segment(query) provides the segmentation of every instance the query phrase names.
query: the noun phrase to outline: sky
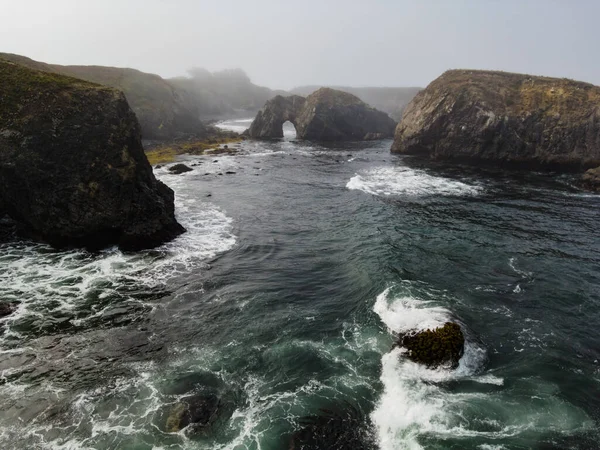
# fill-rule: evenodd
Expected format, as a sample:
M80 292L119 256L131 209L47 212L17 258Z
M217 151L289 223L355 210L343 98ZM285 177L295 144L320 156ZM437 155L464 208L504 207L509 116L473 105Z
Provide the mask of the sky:
M0 52L17 53L39 61L58 64L103 65L134 68L168 77L184 75L190 67L203 67L211 71L241 67L256 84L284 89L307 84L361 86L425 86L446 70L455 68L491 69L576 79L600 85L600 25L600 0L347 0L244 1L220 0L0 0Z

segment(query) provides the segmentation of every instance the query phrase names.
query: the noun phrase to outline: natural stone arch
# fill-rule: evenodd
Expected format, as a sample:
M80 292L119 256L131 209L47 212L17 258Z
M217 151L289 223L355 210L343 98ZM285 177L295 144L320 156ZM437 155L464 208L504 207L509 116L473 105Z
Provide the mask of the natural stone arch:
M328 88L322 88L305 98L294 95L289 97L277 96L267 102L263 108L258 112L247 133L252 138L280 138L284 136L282 127L286 121L290 121L296 129L296 138L317 141L368 140L390 138L393 134L396 124L388 115L371 107L352 94Z
M259 111L249 130L249 136L257 138L278 138L283 137L283 124L288 121L292 123L298 133L298 126L297 119L304 107L306 99L300 96L292 95L294 96L285 97L278 95L267 102L263 108Z

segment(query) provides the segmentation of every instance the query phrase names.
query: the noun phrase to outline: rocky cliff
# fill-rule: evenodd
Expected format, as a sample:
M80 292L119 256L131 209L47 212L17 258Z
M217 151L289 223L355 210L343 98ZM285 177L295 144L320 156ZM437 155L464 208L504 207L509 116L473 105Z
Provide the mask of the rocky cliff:
M307 97L294 96L286 97L278 96L266 103L256 116L249 130L249 136L257 138L283 137L282 126L284 122L289 121L295 125L298 139L320 141L367 140L391 137L396 123L386 114L371 107L352 94L328 88L322 88Z
M0 60L0 215L9 214L28 234L58 246L84 246L95 248L116 244L125 249L153 247L185 231L174 219L173 191L155 179L143 151L139 124L122 93L116 90L61 75L31 69L24 66Z
M362 87L340 86L327 86L333 89L349 93L356 96L366 103L381 111L386 113L397 122L401 119L403 111L408 104L422 88L416 87ZM323 86L301 86L295 88L290 91L291 94L303 96L308 96Z
M396 129L392 152L425 155L436 158L553 169L565 171L576 171L600 165L600 88L589 84L568 80L490 71L453 70L445 73L420 92L407 107L402 120Z

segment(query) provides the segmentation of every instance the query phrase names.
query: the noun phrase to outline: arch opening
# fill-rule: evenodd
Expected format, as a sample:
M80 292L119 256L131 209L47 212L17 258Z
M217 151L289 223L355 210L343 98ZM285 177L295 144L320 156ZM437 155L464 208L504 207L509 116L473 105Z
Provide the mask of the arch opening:
M291 140L296 139L297 135L297 133L295 125L290 120L286 120L282 125L283 136L285 140Z

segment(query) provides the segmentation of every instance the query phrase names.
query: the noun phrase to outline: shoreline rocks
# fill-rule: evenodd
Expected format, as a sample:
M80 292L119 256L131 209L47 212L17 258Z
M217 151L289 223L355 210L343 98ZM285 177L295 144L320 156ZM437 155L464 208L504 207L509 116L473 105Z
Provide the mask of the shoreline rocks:
M174 218L174 192L155 178L142 146L139 123L122 93L113 89L61 75L34 70L20 65L0 60L0 209L18 223L21 232L57 247L83 246L94 250L116 244L125 251L154 247L174 238L186 230Z
M250 137L257 138L278 138L283 137L282 125L288 120L295 126L298 139L317 141L352 141L383 139L392 137L396 123L386 114L371 107L352 94L328 88L322 88L305 98L297 95L285 97L279 95L268 101L256 116L247 132Z
M578 171L600 166L600 88L586 83L569 80L490 71L452 70L446 72L418 94L407 107L396 129L392 153L420 155L435 159L539 169L551 169L563 172Z

